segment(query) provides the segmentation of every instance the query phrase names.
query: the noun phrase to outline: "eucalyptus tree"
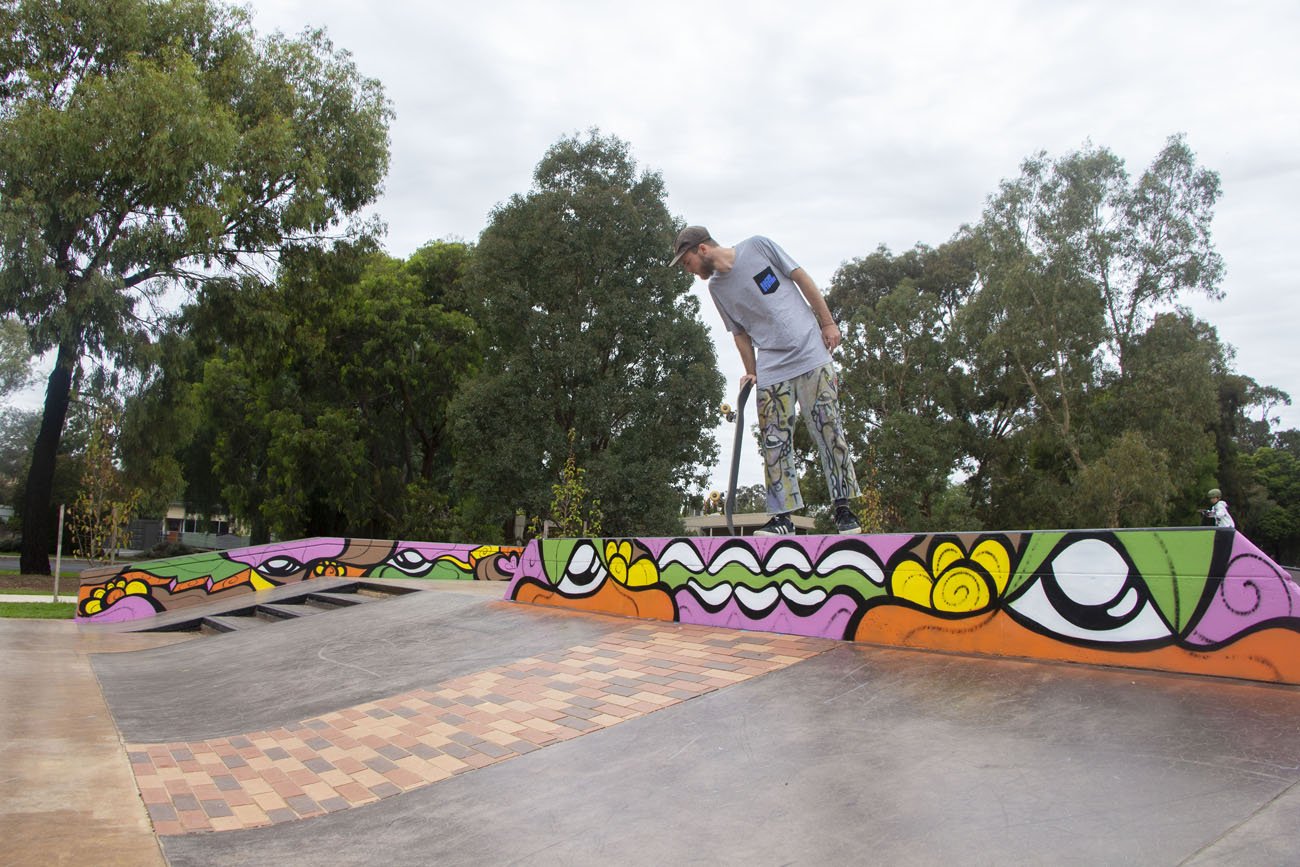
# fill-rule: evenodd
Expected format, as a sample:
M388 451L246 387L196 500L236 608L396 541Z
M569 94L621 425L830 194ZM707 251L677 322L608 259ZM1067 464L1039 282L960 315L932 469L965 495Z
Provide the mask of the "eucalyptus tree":
M17 318L6 317L0 320L0 397L8 395L25 387L32 380L32 360L26 330Z
M258 37L245 10L210 0L3 0L0 11L0 313L19 316L28 329L34 353L56 353L27 482L22 565L25 571L48 571L50 485L74 377L85 358L130 362L151 339L152 313L168 290L255 266L288 241L305 243L331 230L374 199L387 168L390 107L378 82L361 76L347 52L337 49L321 31Z
M977 413L969 387L970 371L962 356L958 314L975 290L973 246L966 240L955 240L936 249L921 245L896 256L883 246L867 256L844 263L834 275L827 299L846 336L839 356L846 429L859 465L859 479L870 479L882 498L884 529L945 529L934 524L947 513L939 507L951 485L950 478L963 467Z
M1115 511L1097 504L1117 503L1136 520L1154 520L1177 490L1186 489L1213 464L1216 377L1223 368L1222 350L1205 327L1174 311L1176 303L1191 292L1218 298L1224 265L1213 245L1210 228L1220 187L1217 173L1200 167L1182 136L1174 136L1135 182L1115 153L1090 145L1053 161L1042 152L1024 161L1019 178L1002 182L971 234L985 246L979 267L980 290L970 308L967 332L979 335L980 352L989 359L1003 359L1028 395L1024 445L996 475L1006 480L1028 472L1038 479L1002 490L999 518L1041 527L1038 521L1079 523L1113 518ZM1135 505L1132 492L1119 489L1134 477L1127 468L1143 463L1164 466L1176 480L1172 490L1154 483L1143 486L1148 503ZM1077 496L1076 484L1104 483L1110 492ZM1021 496L1029 489L1048 494L1047 500ZM1032 509L1010 507L1016 498Z
M444 539L458 534L450 476L452 459L447 437L448 405L459 384L479 366L473 320L443 303L458 297L457 284L470 254L466 245L440 242L424 246L406 262L384 254L372 240L285 251L275 283L210 281L164 343L167 357L156 376L131 404L128 468L156 489L182 497L192 511L208 511L217 504L247 527L255 539L325 535Z
M1248 521L1251 526L1251 538L1261 544L1281 563L1300 564L1300 453L1284 444L1289 440L1294 441L1295 437L1280 438L1278 447L1262 447L1242 457L1241 462L1249 483L1242 490L1242 499L1232 501L1233 511L1239 521Z
M657 172L638 172L626 142L594 132L562 139L549 149L535 170L532 189L497 206L480 238L465 284L484 347L484 368L461 392L453 407L457 489L466 495L465 507L481 517L504 521L519 512L542 517L571 448L590 497L600 502L607 534L674 532L680 528L679 507L688 489L703 485L717 450L711 434L723 388L713 348L688 278L667 265L676 226L665 205L663 183Z

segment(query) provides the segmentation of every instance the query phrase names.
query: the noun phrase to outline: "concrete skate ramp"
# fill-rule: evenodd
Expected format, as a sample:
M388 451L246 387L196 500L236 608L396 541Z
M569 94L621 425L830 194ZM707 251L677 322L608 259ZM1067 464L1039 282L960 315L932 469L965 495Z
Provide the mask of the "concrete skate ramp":
M95 657L95 670L125 740L138 784L171 865L303 864L890 863L1283 863L1299 852L1300 689L1228 680L892 649L822 639L559 611L431 591L247 633L232 633L129 654Z
M107 701L127 740L160 742L225 736L279 725L485 669L555 647L593 641L619 624L604 618L577 618L551 612L521 612L519 608L471 593L429 591L320 617L278 624L267 629L216 636L187 644L181 653L178 647L94 657L92 661Z

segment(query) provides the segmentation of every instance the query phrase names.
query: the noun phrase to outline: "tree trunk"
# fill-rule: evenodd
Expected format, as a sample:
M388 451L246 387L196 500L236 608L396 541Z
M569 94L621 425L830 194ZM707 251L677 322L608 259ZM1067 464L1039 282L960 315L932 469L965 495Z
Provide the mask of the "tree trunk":
M270 536L269 529L264 518L261 517L260 510L255 509L252 517L250 520L250 545L261 545L270 543Z
M78 359L76 349L61 344L55 367L49 376L41 426L33 451L26 487L22 525L23 531L19 571L25 574L51 574L49 557L51 530L53 521L52 494L56 460L69 404L73 369Z

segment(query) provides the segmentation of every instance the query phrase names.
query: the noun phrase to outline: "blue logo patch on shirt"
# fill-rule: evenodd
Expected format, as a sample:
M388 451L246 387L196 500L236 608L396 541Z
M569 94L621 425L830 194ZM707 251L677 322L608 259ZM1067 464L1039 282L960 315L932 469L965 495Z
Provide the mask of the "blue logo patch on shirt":
M769 295L776 291L781 285L779 280L770 266L752 277L763 295Z

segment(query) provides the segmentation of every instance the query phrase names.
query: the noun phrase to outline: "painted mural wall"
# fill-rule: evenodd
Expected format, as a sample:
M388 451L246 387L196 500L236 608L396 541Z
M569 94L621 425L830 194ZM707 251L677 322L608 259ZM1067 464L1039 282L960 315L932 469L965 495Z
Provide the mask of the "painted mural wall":
M533 540L526 548L332 538L319 538L142 563L83 573L77 617L84 622L125 621L318 577L494 580L506 582L506 600L666 621L867 642L893 646L1122 666L1300 684L1300 585L1235 529L1172 529L840 536L655 538Z
M336 538L316 538L217 552L212 552L82 572L76 619L89 622L116 622L149 617L164 612L319 577L371 578L425 578L479 580L506 580L512 577L521 549L514 547Z
M520 560L506 597L515 601L678 622L860 641L896 646L1123 666L1300 684L1300 585L1247 539L1233 530L1188 528L1163 530L1107 530L908 535L548 540L530 543Z

